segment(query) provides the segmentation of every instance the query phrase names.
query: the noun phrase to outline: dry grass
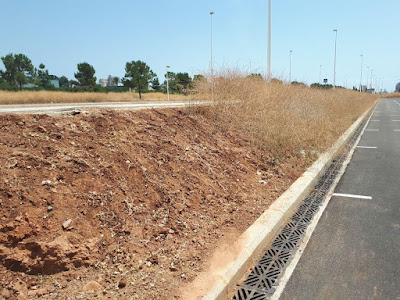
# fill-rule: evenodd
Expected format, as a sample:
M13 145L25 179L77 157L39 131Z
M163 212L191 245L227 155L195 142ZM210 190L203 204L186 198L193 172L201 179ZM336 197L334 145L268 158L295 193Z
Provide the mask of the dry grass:
M54 91L24 91L18 92L0 91L0 104L27 104L50 103L67 103L90 102L116 102L139 101L139 97L138 93L104 93L82 92L78 93ZM154 100L159 101L167 101L167 95L163 93L147 93L142 95L142 101L149 101ZM170 101L189 100L190 96L170 94Z
M385 94L381 95L381 98L400 98L400 92L395 92L397 93L393 93Z
M238 127L247 132L258 146L280 157L301 153L303 149L307 153L312 155L316 151L324 151L356 120L378 100L377 96L342 89L330 90L311 89L305 86L297 86L275 83L267 83L261 79L251 78L232 72L226 72L215 80L215 105L208 107L202 107L199 111L214 119L222 126L227 128L231 126ZM209 93L211 87L205 81L195 88L201 94Z

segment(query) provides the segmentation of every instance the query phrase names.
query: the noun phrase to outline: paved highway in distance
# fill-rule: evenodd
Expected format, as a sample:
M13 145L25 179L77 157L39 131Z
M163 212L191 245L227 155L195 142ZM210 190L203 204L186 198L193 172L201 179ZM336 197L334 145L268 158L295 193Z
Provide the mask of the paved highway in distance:
M144 101L142 102L102 102L80 103L58 103L36 104L27 104L5 105L0 105L0 113L37 113L46 114L61 113L71 111L93 109L131 109L135 110L140 109L159 108L176 107L181 107L193 105L210 104L210 101Z

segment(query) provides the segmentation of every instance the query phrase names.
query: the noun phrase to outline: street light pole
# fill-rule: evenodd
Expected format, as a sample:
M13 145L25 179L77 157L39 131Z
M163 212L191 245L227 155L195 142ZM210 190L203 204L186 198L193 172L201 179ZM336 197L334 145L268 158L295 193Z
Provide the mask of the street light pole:
M267 48L268 46L267 52L268 50L267 57L267 81L270 81L271 79L271 0L268 0L268 44Z
M362 82L363 68L363 54L361 54L361 69L360 84L360 92L362 92Z
M210 65L211 69L211 100L214 101L214 78L213 61L213 15L215 14L214 12L210 12L211 26L211 61Z
M167 93L168 101L170 101L169 88L169 83L168 70L170 67L171 66L166 66L166 75L167 89Z
M322 64L320 65L319 78L319 84L321 84L321 78L322 68Z
M335 47L334 62L334 73L333 88L337 87L336 86L336 59L337 43L337 29L334 29L336 30L332 30L334 31L336 35L335 36Z
M367 90L368 89L369 77L369 66L366 66L367 70L366 86Z
M373 74L373 69L371 69L371 74L370 85L371 90L372 88Z
M292 65L292 52L294 51L290 50L290 63L289 78L289 85L291 83L291 79Z

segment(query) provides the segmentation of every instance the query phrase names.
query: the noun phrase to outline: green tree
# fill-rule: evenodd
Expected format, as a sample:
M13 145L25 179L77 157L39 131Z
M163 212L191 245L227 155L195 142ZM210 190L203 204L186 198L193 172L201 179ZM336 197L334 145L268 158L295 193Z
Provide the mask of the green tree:
M116 85L114 86L118 86L118 85L120 81L120 78L118 77L113 77L112 81L113 83L114 84Z
M293 85L300 86L307 86L305 83L296 81L293 81L289 84Z
M166 92L167 85L167 77L168 79L168 85L170 92L174 92L178 90L177 89L176 83L177 85L176 78L176 73L168 71L167 72L164 76L166 79L164 82L163 86L164 86Z
M263 80L263 78L261 74L259 73L252 73L246 77L256 79L260 80Z
M61 87L69 87L70 85L70 83L67 77L65 76L61 76L59 79L60 88Z
M45 69L45 65L42 63L41 63L37 72L37 81L38 85L46 89L47 89L53 86L51 84L50 81L50 76L48 70Z
M279 79L275 78L271 78L270 82L276 84L283 84L283 81Z
M5 67L5 71L2 71L2 78L8 82L12 86L18 85L20 90L22 90L22 86L27 83L31 80L34 73L34 68L30 59L26 55L22 54L13 54L11 53L1 58L1 59Z
M152 88L156 91L159 91L161 88L158 77L155 77L151 82L151 84Z
M193 81L206 81L206 80L205 76L198 74L199 75L194 75Z
M169 85L170 91L175 92L181 93L185 93L188 89L192 87L193 82L191 77L190 77L188 73L178 73L168 72ZM167 74L165 74L166 79L167 78ZM166 87L166 80L164 84Z
M145 62L139 60L136 61L127 62L125 68L126 73L123 80L124 86L135 89L139 92L139 97L141 100L141 95L142 91L144 91L148 89L149 84L156 76L150 68Z
M192 87L192 79L189 75L188 73L177 73L175 79L178 91L179 92L187 93L185 92Z
M78 80L77 85L82 86L96 86L96 77L94 77L95 71L94 67L88 63L84 62L85 63L81 63L77 64L77 66L78 72L74 74L75 78Z
M329 84L324 84L314 83L310 85L311 88L320 89L332 89L333 87L333 85Z

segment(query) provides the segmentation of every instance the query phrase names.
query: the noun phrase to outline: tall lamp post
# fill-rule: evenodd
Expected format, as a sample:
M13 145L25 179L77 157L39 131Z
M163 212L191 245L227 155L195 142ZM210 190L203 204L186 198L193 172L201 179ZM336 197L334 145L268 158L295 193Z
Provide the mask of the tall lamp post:
M366 66L367 72L366 84L366 88L368 89L369 75L369 66Z
M294 51L290 50L290 63L289 78L289 85L291 83L291 79L292 65L292 52Z
M321 80L322 68L322 64L320 65L319 78L319 84L321 84Z
M166 75L167 89L167 93L168 101L170 101L169 88L169 82L168 69L170 68L169 64L167 67L166 65Z
M371 90L372 89L373 75L373 69L371 69L371 74L370 85Z
M267 81L270 81L271 79L271 22L271 0L268 0L268 37L267 56Z
M337 87L336 86L336 59L337 43L337 29L333 30L335 33L335 45L334 62L334 73L333 88Z
M361 69L360 84L360 92L362 92L362 82L363 68L363 54L361 54Z
M214 79L213 62L213 15L215 14L214 12L210 12L211 28L211 61L210 65L211 69L211 100L214 101Z

